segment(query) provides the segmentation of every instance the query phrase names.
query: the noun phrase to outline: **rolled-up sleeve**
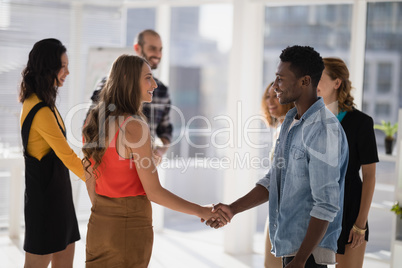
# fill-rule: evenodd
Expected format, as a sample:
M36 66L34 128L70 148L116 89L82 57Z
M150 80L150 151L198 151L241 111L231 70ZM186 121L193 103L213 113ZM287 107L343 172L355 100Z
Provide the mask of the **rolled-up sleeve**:
M271 174L270 174L272 169L270 169L267 174L256 183L256 185L260 185L264 187L269 191L270 183L270 178Z

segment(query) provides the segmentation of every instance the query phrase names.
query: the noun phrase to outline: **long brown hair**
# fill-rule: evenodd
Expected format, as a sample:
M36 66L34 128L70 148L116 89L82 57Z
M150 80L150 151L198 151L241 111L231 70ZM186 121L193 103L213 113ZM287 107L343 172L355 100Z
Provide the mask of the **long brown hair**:
M59 88L54 84L58 85L59 83L57 76L62 66L61 58L64 53L66 53L66 48L59 40L51 38L41 40L35 43L29 54L27 65L22 72L22 81L20 85L19 100L22 103L33 94L35 94L52 109L54 108L57 94Z
M105 152L107 147L106 142L108 138L110 121L125 115L135 115L144 118L141 109L141 99L140 80L143 64L148 64L146 60L141 57L132 55L121 55L114 62L105 85L100 94L100 100L96 107L91 110L86 123L83 129L84 145L82 150L84 154L83 163L87 171L90 164L88 160L92 158L94 166L94 171L98 167Z
M349 71L344 61L338 58L328 57L323 59L325 67L325 71L332 80L338 79L337 78L341 80L341 83L337 91L337 95L338 107L339 111L352 111L355 105L354 101L354 97L350 93L352 89L351 81L349 79Z
M264 92L263 97L262 95L261 105L263 112L264 116L270 127L277 127L279 122L279 120L271 115L269 111L268 105L267 105L266 101L269 91L272 86L274 82L271 82L267 87ZM292 102L293 103L283 104L283 105L286 110L287 111L288 111L294 107L294 103Z

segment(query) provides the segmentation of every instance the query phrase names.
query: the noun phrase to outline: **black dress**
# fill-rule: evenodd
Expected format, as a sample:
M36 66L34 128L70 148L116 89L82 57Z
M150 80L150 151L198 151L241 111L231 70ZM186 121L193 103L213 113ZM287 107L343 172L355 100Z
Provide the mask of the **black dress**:
M378 162L378 157L376 141L374 131L372 118L360 111L353 109L353 111L347 113L341 123L347 137L349 148L349 162L345 178L344 202L342 226L342 231L338 240L338 248L337 253L344 254L345 250L345 246L348 242L349 234L357 218L360 208L360 204L362 192L362 181L360 177L359 172L361 165L370 164ZM368 241L369 232L367 223L366 227L367 229L365 236L365 240Z
M68 169L52 150L39 161L27 153L27 147L30 129L34 117L38 110L47 105L42 102L34 106L25 119L21 130L24 149L25 169L25 182L26 186L24 199L25 231L24 250L29 253L42 255L57 252L63 250L70 244L80 239L78 225L72 198L72 194L71 183ZM65 132L59 124L61 130L65 137Z

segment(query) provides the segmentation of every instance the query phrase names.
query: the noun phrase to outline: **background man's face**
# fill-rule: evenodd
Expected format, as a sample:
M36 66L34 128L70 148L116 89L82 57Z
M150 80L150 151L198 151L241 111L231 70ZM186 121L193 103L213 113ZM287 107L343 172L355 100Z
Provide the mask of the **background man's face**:
M151 67L151 69L155 69L157 68L162 56L162 44L161 40L158 36L150 35L152 34L148 34L144 36L144 45L139 47L140 52L141 56L145 58L149 63Z

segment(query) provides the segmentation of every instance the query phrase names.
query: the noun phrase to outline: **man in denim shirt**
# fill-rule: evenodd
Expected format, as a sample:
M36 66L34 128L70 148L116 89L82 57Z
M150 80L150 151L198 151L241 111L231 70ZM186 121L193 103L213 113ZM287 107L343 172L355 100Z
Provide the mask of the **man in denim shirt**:
M336 117L326 108L322 98L318 98L316 89L322 73L324 66L321 56L311 47L293 46L283 50L280 56L281 61L278 66L275 82L273 86L281 104L294 102L296 107L288 112L282 126L274 154L273 166L265 177L258 181L256 186L246 195L229 205L219 204L214 207L214 211L221 209L231 218L236 214L264 203L269 200L269 228L273 254L283 257L283 267L324 267L328 264L334 264L338 237L341 231L342 212L344 188L344 181L348 160L348 148L346 136ZM210 221L206 223L212 227L217 227L217 223Z

